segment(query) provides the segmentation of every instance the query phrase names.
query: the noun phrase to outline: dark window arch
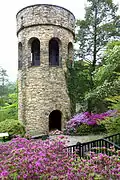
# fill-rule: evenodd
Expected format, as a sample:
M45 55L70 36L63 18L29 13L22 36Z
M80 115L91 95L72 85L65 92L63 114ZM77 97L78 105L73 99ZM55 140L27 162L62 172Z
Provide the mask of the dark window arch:
M73 63L73 45L70 41L68 44L68 60L71 67L72 67Z
M49 118L49 131L54 130L56 129L61 130L61 123L62 115L61 111L58 110L54 110L50 113Z
M18 70L21 70L22 68L22 43L20 41L18 44Z
M60 44L60 40L57 38L52 38L49 42L49 65L52 66L59 66L60 64L59 60L60 60L59 54L60 48L59 50L60 46L59 48Z
M73 61L73 45L70 41L68 44L68 59L71 61Z
M34 41L31 42L31 54L32 62L32 66L39 66L40 64L40 41L36 38L32 40Z

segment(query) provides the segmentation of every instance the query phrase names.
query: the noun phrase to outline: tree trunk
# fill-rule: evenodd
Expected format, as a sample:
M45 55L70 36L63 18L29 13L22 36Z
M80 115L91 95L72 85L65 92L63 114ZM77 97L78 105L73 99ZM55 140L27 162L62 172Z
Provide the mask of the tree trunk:
M96 61L97 61L96 56L97 53L96 52L97 41L96 43L97 39L96 41L97 37L97 12L98 14L97 9L97 5L95 5L95 10L94 23L94 38L93 47L94 45L93 49L94 47L93 52L93 58L92 69L92 73L95 69Z

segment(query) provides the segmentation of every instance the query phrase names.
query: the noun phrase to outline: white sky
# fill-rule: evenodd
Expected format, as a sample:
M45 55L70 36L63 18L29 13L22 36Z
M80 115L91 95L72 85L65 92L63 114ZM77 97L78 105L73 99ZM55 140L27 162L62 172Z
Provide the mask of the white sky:
M61 6L66 8L72 12L74 12L73 13L77 19L83 19L84 15L84 7L86 3L86 0L10 0L12 1L6 0L2 0L0 3L0 27L1 25L0 32L0 66L1 66L6 70L9 77L9 80L14 81L17 79L17 51L17 45L16 26L16 13L22 8L29 5L36 4L53 4ZM120 0L114 0L115 3L119 3L120 5Z

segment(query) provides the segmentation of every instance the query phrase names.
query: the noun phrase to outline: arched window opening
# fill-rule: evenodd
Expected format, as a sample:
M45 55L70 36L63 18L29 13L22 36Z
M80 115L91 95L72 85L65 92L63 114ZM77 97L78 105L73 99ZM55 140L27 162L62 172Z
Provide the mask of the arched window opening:
M31 54L32 62L32 66L39 66L40 64L40 41L36 38L32 41L31 46Z
M73 44L70 42L69 41L68 48L68 59L70 63L71 65L73 61Z
M49 116L49 131L55 130L58 129L56 130L61 130L61 122L62 114L59 110L55 110L51 112Z
M18 44L18 70L21 70L22 68L22 43L20 41Z
M49 42L49 65L52 66L59 66L60 62L59 64L59 58L60 60L59 55L59 40L56 38L52 38Z

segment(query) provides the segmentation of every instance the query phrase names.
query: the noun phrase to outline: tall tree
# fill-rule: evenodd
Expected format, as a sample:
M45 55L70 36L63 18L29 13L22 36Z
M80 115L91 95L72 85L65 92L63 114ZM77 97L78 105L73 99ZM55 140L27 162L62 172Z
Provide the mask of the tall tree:
M78 50L77 48L76 54L79 58L80 59L84 60L88 60L90 65L89 71L90 76L91 76L89 84L90 84L90 88L89 92L91 93L93 92L95 88L94 79L95 71L98 67L99 61L100 63L104 53L104 51L108 42L112 40L119 40L120 38L120 17L117 13L118 9L118 5L114 5L113 0L86 0L89 2L88 3L85 9L85 16L84 20L78 20L77 23L77 28L76 41L78 45ZM92 101L94 101L90 98L88 98L87 105L88 107L87 109L90 113L92 110Z
M90 60L91 62L91 76L95 68L97 61L101 58L102 52L107 43L108 42L112 39L119 39L120 37L120 17L118 14L117 16L118 5L115 5L112 0L88 0L88 5L85 9L85 16L84 20L78 20L77 23L77 31L76 40L79 46L77 53L80 59Z
M1 66L0 69L0 97L4 96L6 93L7 88L6 90L6 84L8 81L8 76L6 70L4 70Z
M4 70L1 66L0 68L0 106L3 106L5 102L5 98L4 98L7 93L7 88L8 76L6 70Z
M114 41L107 44L109 45L106 46L106 50L104 54L104 57L102 61L102 65L97 69L96 69L93 80L94 80L94 89L86 95L86 100L91 100L91 106L92 110L96 108L95 107L99 106L100 102L102 107L104 102L105 102L105 98L116 96L116 97L120 95L120 41Z

